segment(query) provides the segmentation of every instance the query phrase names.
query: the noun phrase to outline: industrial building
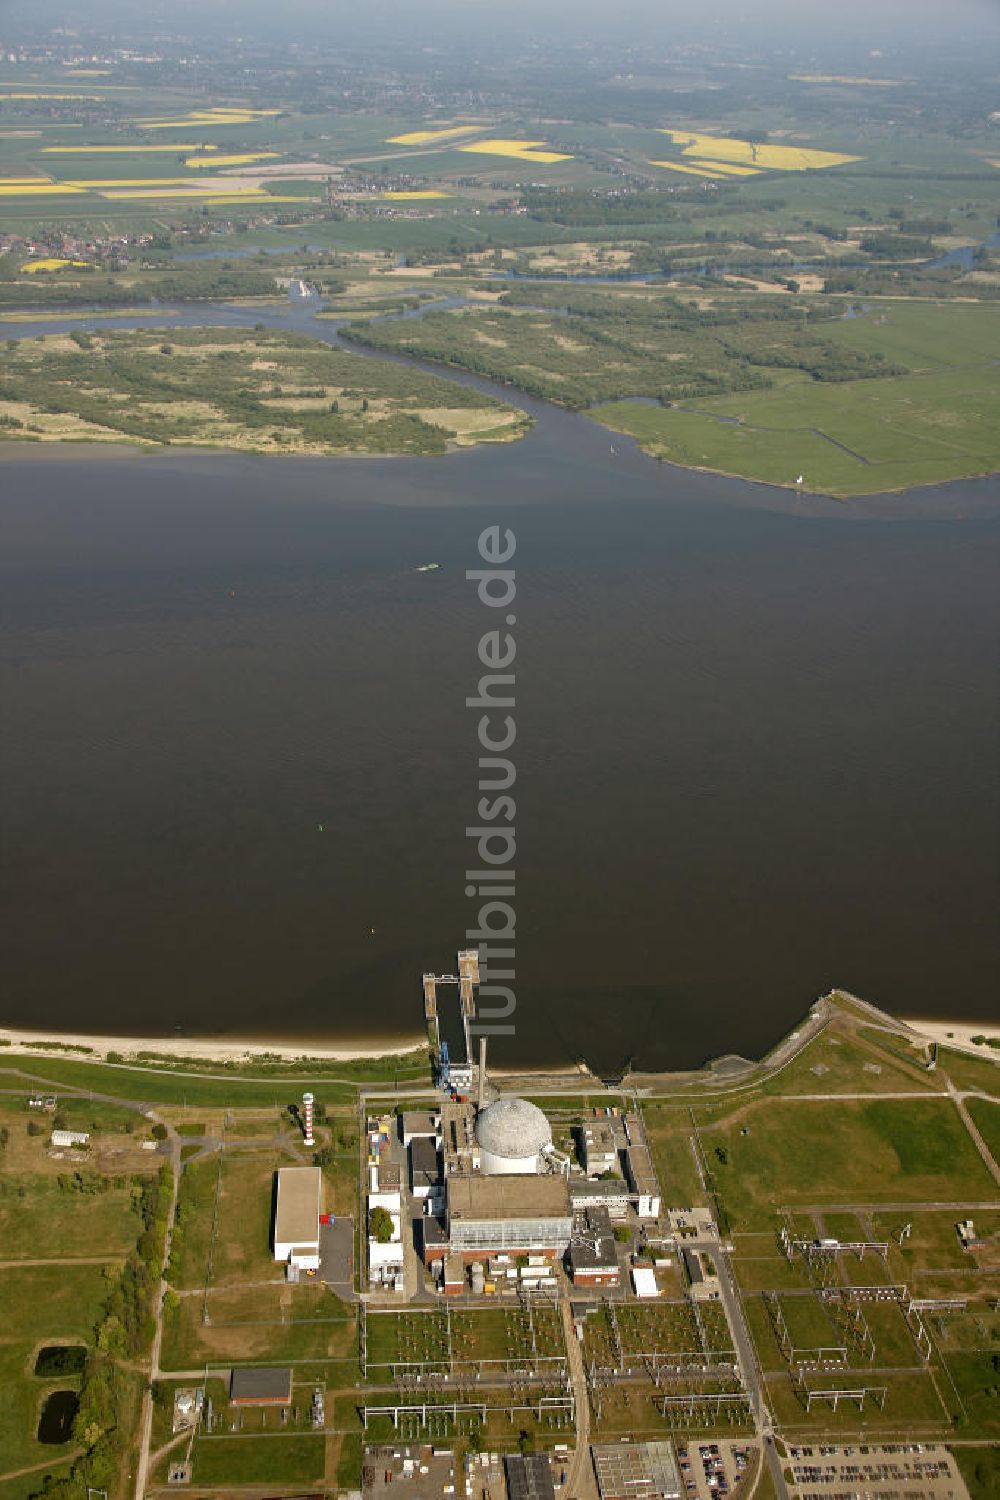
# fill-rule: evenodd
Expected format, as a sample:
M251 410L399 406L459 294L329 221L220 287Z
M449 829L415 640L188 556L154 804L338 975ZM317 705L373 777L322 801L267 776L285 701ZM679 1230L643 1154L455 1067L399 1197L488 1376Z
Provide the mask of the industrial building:
M480 1150L480 1170L487 1175L529 1175L545 1171L546 1157L554 1153L551 1130L544 1112L529 1101L514 1097L500 1097L481 1110L476 1120L475 1133Z
M660 1193L658 1180L640 1116L633 1111L624 1116L625 1131L628 1144L625 1154L626 1177L635 1196L637 1212L640 1218L658 1218L660 1211Z
M567 1265L575 1287L617 1287L620 1283L620 1272L616 1243L609 1213L606 1207L600 1206L586 1210L575 1217L572 1237L567 1254Z
M510 1173L497 1176L460 1176L447 1180L446 1222L435 1231L433 1222L424 1224L424 1263L444 1257L449 1251L472 1261L504 1250L521 1254L537 1252L554 1259L566 1250L572 1234L572 1214L566 1178L556 1175L514 1178Z
M292 1372L290 1368L273 1368L253 1367L240 1369L234 1368L231 1373L230 1396L232 1404L243 1407L286 1406L292 1402Z
M284 1263L294 1270L316 1271L320 1265L319 1242L319 1224L321 1208L322 1176L319 1167L280 1168L277 1173L277 1195L273 1245L275 1261Z
M685 1492L672 1446L668 1441L623 1442L591 1445L591 1452L600 1500L679 1500Z
M587 1177L599 1177L606 1172L617 1172L619 1164L618 1151L613 1126L605 1119L599 1119L586 1123L580 1130L580 1143L582 1164Z
M504 1456L504 1467L509 1500L556 1500L551 1463L548 1455L544 1453L530 1454L512 1454Z
M427 1198L442 1179L436 1143L433 1138L419 1136L413 1138L409 1146L410 1176L411 1193L415 1199Z

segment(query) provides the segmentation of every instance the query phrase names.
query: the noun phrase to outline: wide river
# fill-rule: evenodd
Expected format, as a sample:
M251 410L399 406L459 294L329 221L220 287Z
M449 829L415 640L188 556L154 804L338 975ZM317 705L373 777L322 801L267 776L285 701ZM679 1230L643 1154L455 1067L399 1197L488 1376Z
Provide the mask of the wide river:
M493 1050L497 1064L586 1058L598 1068L687 1066L729 1050L756 1057L834 984L902 1014L995 1021L1000 1010L998 704L1000 480L842 504L662 467L584 418L515 397L538 421L523 442L422 460L307 460L11 446L0 452L3 626L0 833L5 931L0 1022L54 1029L392 1040L420 1030L422 971L449 972L479 903L466 897L467 825L477 822L476 646L491 620L466 578L482 527L497 522L517 533L517 1034ZM305 306L266 319L334 336ZM200 311L197 321L253 321L262 314ZM83 324L0 325L5 337Z

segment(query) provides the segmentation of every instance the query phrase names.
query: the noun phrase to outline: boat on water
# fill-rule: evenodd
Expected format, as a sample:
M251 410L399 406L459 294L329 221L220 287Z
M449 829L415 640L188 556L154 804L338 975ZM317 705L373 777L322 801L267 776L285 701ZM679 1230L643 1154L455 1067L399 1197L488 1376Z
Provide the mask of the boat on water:
M415 570L416 572L421 573L437 570L442 566L436 562L432 562L430 563L418 566Z

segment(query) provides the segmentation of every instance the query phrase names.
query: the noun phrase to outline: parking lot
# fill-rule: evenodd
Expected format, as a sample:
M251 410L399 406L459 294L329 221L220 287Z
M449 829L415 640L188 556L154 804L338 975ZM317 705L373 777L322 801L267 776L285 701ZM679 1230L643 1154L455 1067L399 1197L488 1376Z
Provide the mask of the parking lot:
M745 1474L753 1471L758 1447L753 1443L733 1441L692 1441L677 1444L677 1456L686 1495L692 1500L722 1500L739 1491Z

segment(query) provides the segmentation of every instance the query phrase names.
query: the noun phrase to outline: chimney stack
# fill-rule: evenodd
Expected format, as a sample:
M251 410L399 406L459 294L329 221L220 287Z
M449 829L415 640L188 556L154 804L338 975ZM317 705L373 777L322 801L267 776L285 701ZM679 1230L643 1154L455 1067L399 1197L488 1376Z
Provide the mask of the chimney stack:
M305 1135L303 1144L308 1147L315 1146L315 1141L313 1131L313 1117L314 1097L312 1093L306 1092L303 1096L303 1107Z
M486 1060L487 1040L485 1035L480 1037L479 1048L478 1110L484 1109L485 1099L486 1069Z

